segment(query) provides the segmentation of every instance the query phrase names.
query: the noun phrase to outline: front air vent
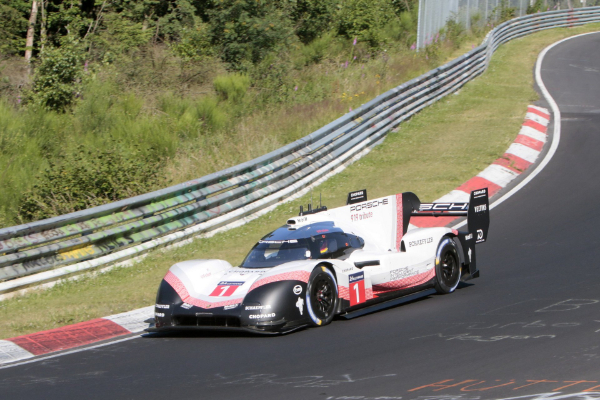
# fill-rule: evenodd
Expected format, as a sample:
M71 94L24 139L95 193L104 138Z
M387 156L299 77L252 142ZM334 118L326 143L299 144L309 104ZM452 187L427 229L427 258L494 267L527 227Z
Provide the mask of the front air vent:
M210 327L239 327L241 326L239 317L231 316L179 316L174 318L175 320L175 325L180 326L187 326Z

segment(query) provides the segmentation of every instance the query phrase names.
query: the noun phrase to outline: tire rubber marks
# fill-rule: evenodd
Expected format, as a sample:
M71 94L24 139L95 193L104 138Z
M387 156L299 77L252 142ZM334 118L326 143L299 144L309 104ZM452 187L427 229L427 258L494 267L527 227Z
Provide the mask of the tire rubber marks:
M505 187L536 161L540 154L547 139L547 129L550 119L550 114L547 109L530 105L525 116L525 120L517 137L507 150L504 155L477 175L456 189L434 202L469 202L470 191L484 187L488 188L489 196L491 197ZM434 218L416 217L411 219L411 225L418 227L424 227L445 226L457 219L456 217L440 217Z

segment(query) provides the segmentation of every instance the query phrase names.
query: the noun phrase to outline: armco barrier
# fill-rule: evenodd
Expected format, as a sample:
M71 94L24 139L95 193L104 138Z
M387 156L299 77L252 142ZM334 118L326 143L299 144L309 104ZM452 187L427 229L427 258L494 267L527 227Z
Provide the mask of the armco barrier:
M277 150L253 160L201 178L143 195L97 207L28 224L0 229L0 289L0 296L37 283L51 281L78 272L132 258L158 246L176 242L241 220L281 201L313 184L378 142L394 127L417 112L463 86L467 82L484 72L494 51L504 42L544 29L575 26L600 21L600 6L573 10L555 11L519 17L499 25L488 34L480 46L448 63L385 93L309 135Z

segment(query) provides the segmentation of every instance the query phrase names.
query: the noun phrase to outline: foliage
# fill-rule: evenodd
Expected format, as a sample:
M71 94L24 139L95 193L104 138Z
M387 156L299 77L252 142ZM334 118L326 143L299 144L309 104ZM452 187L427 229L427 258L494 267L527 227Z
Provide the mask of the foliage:
M516 17L516 8L510 6L508 0L501 0L499 5L494 9L490 17L491 19L495 14L497 17L498 23L504 22Z
M337 16L340 5L340 0L296 0L296 6L291 13L291 17L295 27L295 33L303 44L307 44L321 37L324 33L328 32L337 19Z
M254 0L222 0L209 14L211 27L212 43L217 47L220 57L229 64L233 70L248 70L252 64L258 64L270 53L278 49L286 48L292 40L293 32L290 20L285 10L279 7L279 2L274 0L258 1Z
M527 10L527 14L533 14L542 11L544 6L543 1L544 0L537 0L532 4L528 5Z
M384 33L388 39L399 42L406 48L410 47L412 43L416 43L416 35L418 20L417 22L418 15L416 7L412 12L405 11L400 13L397 18L394 18L389 21L384 28Z
M250 78L246 75L234 73L223 76L216 77L213 82L215 90L222 100L229 100L233 102L238 102L242 100L246 93L250 85Z
M390 19L394 16L394 11L390 3L384 0L348 0L344 2L340 11L338 33L347 38L357 38L362 42L367 42L371 47L378 48L384 39L381 31L381 27L385 26Z
M300 52L302 55L299 65L300 67L321 62L323 60L327 53L332 51L333 42L335 37L334 32L327 32L300 48Z
M58 111L62 111L71 106L76 96L80 94L81 86L81 79L83 75L83 55L77 42L73 41L65 44L60 48L56 47L47 46L42 53L40 65L36 69L33 86L33 96L34 102L52 110Z
M25 42L24 38L26 33L27 21L19 10L7 4L0 3L0 36L2 39L0 42L0 52L7 54L16 54L25 49ZM20 4L13 4L18 7Z
M407 50L415 39L417 9L415 0L344 1L340 0L218 0L52 0L44 3L47 19L38 14L32 62L33 75L29 76L18 54L5 63L6 55L0 58L1 87L0 110L0 182L5 194L0 200L0 225L13 224L22 198L33 196L32 185L45 169L65 165L65 155L79 154L89 160L112 149L109 137L119 138L124 158L136 155L135 144L146 147L140 151L169 162L161 176L173 179L172 183L194 178L268 152L315 129L366 98L352 96L352 100L342 105L337 99L341 93L356 85L355 96L374 96L384 84L390 54L405 53L398 75L412 63L424 69L426 52L418 56ZM0 0L0 4L17 11L18 17L25 22L31 10L31 0ZM339 29L343 13L354 18L344 29ZM278 124L261 125L273 115L280 115ZM39 34L43 25L48 38L42 49ZM14 33L24 44L26 29ZM95 151L77 152L76 144ZM56 186L65 187L56 174ZM384 44L390 53L377 48Z
M446 39L452 43L455 49L459 49L462 44L466 38L465 29L463 25L459 21L458 23L458 18L449 18L444 29L444 34Z
M171 47L176 55L182 58L183 61L202 61L207 57L214 55L214 50L211 46L210 42L211 38L209 34L208 25L197 19L192 27L183 27L179 33L179 40L172 42Z
M50 161L49 166L38 178L38 182L24 196L18 211L18 218L24 223L76 211L141 194L156 188L159 182L160 161L135 148L132 154L126 154L121 143L114 139L107 150L87 149L80 145L75 152L61 156L58 162Z

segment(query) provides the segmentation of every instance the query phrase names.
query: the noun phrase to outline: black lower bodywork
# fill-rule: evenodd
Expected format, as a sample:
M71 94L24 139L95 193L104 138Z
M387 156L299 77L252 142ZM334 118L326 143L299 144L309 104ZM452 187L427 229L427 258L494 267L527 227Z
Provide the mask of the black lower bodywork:
M297 305L298 297L304 298L307 286L305 282L295 280L274 282L258 287L247 294L242 303L224 307L208 308L186 305L176 292L167 282L163 280L158 291L155 309L155 325L146 331L151 332L177 331L195 329L218 330L242 330L262 334L277 334L290 332L308 325L309 318L305 303L301 312ZM298 285L302 290L298 295Z

